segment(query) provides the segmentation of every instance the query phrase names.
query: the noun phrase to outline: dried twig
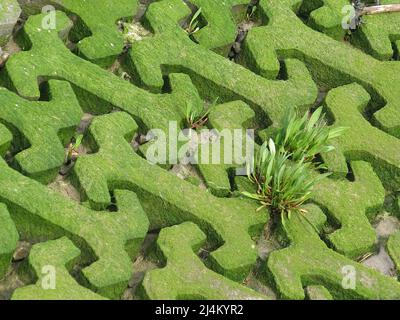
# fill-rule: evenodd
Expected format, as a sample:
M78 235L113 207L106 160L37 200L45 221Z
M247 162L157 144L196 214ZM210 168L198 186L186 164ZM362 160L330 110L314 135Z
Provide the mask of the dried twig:
M383 5L367 6L363 7L362 12L361 10L361 15L371 15L385 13L396 12L400 12L400 4L391 4L387 5Z
M368 15L373 15L387 13L396 12L400 12L400 4L396 4L380 5L380 1L376 1L376 5L368 6L360 0L352 0L352 4L355 10L355 15L352 19L352 23L350 29L355 30L360 27L362 23L364 23L362 17Z

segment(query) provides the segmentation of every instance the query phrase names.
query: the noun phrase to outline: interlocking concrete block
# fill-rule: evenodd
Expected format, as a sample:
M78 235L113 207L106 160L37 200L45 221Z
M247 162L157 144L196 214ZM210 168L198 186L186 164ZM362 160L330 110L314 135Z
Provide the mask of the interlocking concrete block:
M21 8L16 0L2 0L0 3L0 46L5 45L12 33L14 27L17 22L19 17L21 13Z

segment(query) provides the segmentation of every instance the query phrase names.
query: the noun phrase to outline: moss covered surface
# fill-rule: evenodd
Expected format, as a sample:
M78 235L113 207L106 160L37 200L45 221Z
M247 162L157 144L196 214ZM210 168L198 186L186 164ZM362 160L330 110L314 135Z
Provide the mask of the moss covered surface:
M248 65L256 72L266 76L277 75L279 70L279 64L278 59L285 59L296 58L304 61L312 73L315 80L329 88L333 88L353 82L361 84L372 95L374 108L381 107L381 109L373 114L373 118L382 129L396 136L400 136L400 119L397 111L400 92L397 88L400 68L398 63L394 62L379 61L363 52L350 46L346 42L337 41L326 35L307 27L296 14L300 9L302 1L298 0L270 1L260 0L260 9L269 20L268 25L254 28L249 32L245 42L245 49ZM297 36L293 36L294 29ZM264 43L270 44L266 47Z
M13 137L11 132L2 124L0 124L0 156L3 157L5 156L11 145L12 139Z
M166 262L166 267L159 270L154 270L147 273L142 285L145 297L152 299L165 299L169 300L178 299L200 299L223 300L252 300L267 299L267 297L260 294L227 278L206 268L203 263L195 254L204 244L206 240L206 236L194 223L186 222L186 223L163 229L160 234L157 242L160 258ZM188 235L182 244L182 237L183 234Z
M225 56L228 54L231 47L236 38L237 28L234 13L234 8L236 8L235 14L245 16L246 11L249 1L245 0L226 0L218 1L196 0L191 0L192 4L201 9L202 14L201 18L205 20L206 25L193 35L194 39L203 46L208 49L212 49L217 52L221 52L221 54Z
M237 23L244 20L247 1L160 0L148 5L140 23L154 35L134 42L127 53L123 53L123 36L116 26L120 18L135 16L138 6L137 0L112 1L42 1L21 5L28 19L15 38L23 51L11 56L0 71L0 157L0 218L0 279L7 274L18 239L36 243L21 269L21 274L30 278L26 286L15 291L13 299L120 299L136 269L135 258L148 254L141 251L147 232L159 233L157 244L144 259L156 254L159 260L155 270L147 271L137 293L143 299L266 299L271 298L246 286L249 275L261 265L259 280L272 286L278 297L289 299L400 299L400 285L397 281L357 262L358 258L377 250L374 220L389 196L394 198L400 186L399 136L400 66L398 60L398 15L368 17L368 23L351 36L352 45L344 39L341 8L349 1L260 0L256 15L261 18L248 33L238 59L232 61L226 56L237 36ZM288 108L297 108L302 112L314 108L319 91L327 91L322 103L331 126L347 128L343 136L335 140L335 151L321 156L332 176L315 186L311 203L305 206L305 218L295 214L283 223L272 221L281 247L264 256L259 251L261 231L270 219L268 210L256 211L258 203L242 197L241 190L254 191L254 186L244 177L234 176L239 164L198 164L193 167L199 176L182 179L168 170L173 161L162 166L153 165L144 158L154 141L132 148L149 129L163 129L167 139L176 137L169 127L173 121L179 130L185 128L187 107L205 111L210 101L217 101L211 108L204 128L237 130L245 136L245 129L257 129L255 140L258 144L278 127ZM54 191L46 185L54 181L65 160L65 148L78 129L84 132L85 153L80 153L66 179L80 196L80 201L73 200ZM42 290L43 266L55 266L58 281L55 290ZM45 30L41 24L48 14L37 14L45 4L55 5L56 29ZM399 235L395 234L388 239L387 250L399 270ZM185 26L199 7L203 10L199 19L200 30L190 37L185 31ZM105 69L118 60L130 82ZM348 269L355 270L355 287L345 288L343 280ZM81 120L85 112L94 116L87 130L81 130ZM221 137L220 158L224 159L231 138ZM200 180L204 180L205 188L199 188ZM212 147L208 141L201 148Z
M79 285L72 277L69 273L74 261L79 257L80 251L68 238L64 237L59 239L37 244L33 247L30 253L29 260L24 268L26 273L34 274L36 280L36 284L17 289L14 293L12 299L17 300L104 300L102 296L96 294L90 290Z
M28 101L22 98L2 87L0 89L0 102L2 105L0 112L0 122L4 123L13 134L13 142L11 151L16 154L13 162L13 166L19 168L24 174L44 183L48 183L54 179L65 158L65 152L64 147L73 135L82 115L81 109L71 87L68 83L54 80L50 80L43 92L49 97L50 102L34 101Z
M400 234L399 232L397 233L392 235L389 239L387 245L388 252L392 259L396 267L397 273L399 276L400 272Z
M116 2L107 0L87 0L83 1L67 0L49 0L29 1L21 0L23 11L27 14L35 14L44 13L44 27L51 26L52 22L57 26L58 22L55 16L53 21L52 9L62 10L70 16L75 21L75 25L69 36L71 41L77 44L76 52L84 58L103 67L109 67L120 54L124 46L122 33L118 31L117 24L119 19L133 17L136 13L138 5L138 0L121 0Z
M10 263L13 253L16 248L19 237L18 232L13 221L10 216L9 212L4 204L0 204L0 223L2 230L0 234L0 279L2 279L6 274L9 268Z
M209 190L214 194L220 197L225 197L231 194L231 185L230 178L236 174L236 170L245 169L246 151L246 140L249 144L255 138L250 136L246 129L250 129L255 122L255 113L247 104L241 101L234 101L213 106L208 115L209 120L208 124L214 131L216 138L204 142L199 146L198 155L200 160L197 166ZM204 149L208 150L208 156L203 156ZM217 143L219 146L219 150L214 149ZM218 158L213 160L213 156Z
M339 229L326 236L337 251L351 258L356 258L362 256L365 252L374 251L376 239L375 231L372 227L368 218L373 219L375 214L381 209L385 195L384 189L380 181L368 163L359 161L355 161L350 163L355 179L354 183L344 179L335 180L331 179L325 179L317 185L314 191L313 200L320 205L327 211L327 215L339 225Z
M58 194L37 182L22 175L8 167L5 162L1 160L1 171L0 175L1 195L0 199L10 208L11 216L17 227L22 239L28 239L34 242L57 238L66 235L81 249L80 263L84 264L93 263L82 270L82 276L91 288L100 293L113 298L119 297L130 278L132 273L130 266L130 258L124 247L133 241L139 241L144 238L147 231L148 221L135 194L127 191L115 191L116 200L119 207L118 213L112 215L108 212L96 212L74 202ZM132 258L138 252L129 252ZM14 186L8 189L9 184Z
M13 29L15 26L21 13L21 9L17 1L18 0L3 0L0 5L0 45L1 47L5 45L11 36Z
M270 276L282 298L289 299L305 299L304 287L311 285L323 285L335 299L400 299L400 285L395 279L384 276L377 271L368 268L330 249L326 245L319 237L310 223L299 215L295 215L287 221L283 227L290 243L288 248L272 252L268 259L267 266ZM342 285L349 270L355 275L355 286Z
M150 88L160 90L163 86L163 75L167 75L173 72L188 73L201 95L212 101L219 97L219 102L228 102L234 100L242 100L250 105L255 111L261 123L278 122L287 108L292 107L304 107L312 104L316 100L317 89L304 65L296 60L287 59L285 69L288 76L288 81L268 80L253 73L239 65L231 62L227 59L205 49L190 40L183 29L179 27L178 21L186 15L181 14L181 1L168 1L151 3L146 18L156 35L151 38L133 44L131 58L134 69L138 72L143 83ZM162 3L172 3L169 7Z
M96 154L80 157L74 169L75 182L87 197L92 207L100 209L108 206L111 202L109 190L119 189L128 189L136 192L149 218L152 230L183 222L188 220L197 223L209 236L213 246L221 246L210 255L210 262L214 268L227 276L236 280L243 280L256 260L257 255L255 246L249 234L259 229L265 221L265 217L262 213L243 216L242 212L247 211L254 212L256 205L240 199L218 198L177 177L157 166L151 165L148 161L133 153L128 142L137 128L135 122L125 113L115 113L96 118L90 128L90 138L99 150ZM115 157L116 152L119 156Z
M312 0L310 1L304 1L300 9L300 13L308 14L307 24L312 28L321 32L329 36L338 41L342 40L346 32L347 31L343 29L342 24L344 16L343 11L346 13L347 12L344 7L349 5L349 1L345 0Z
M306 288L307 296L308 299L311 300L333 300L333 297L325 287L320 285L311 285Z

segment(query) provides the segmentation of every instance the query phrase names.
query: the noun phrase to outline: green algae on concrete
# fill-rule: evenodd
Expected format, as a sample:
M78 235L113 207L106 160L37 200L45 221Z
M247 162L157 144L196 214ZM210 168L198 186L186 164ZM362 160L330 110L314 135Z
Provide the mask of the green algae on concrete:
M108 0L84 0L80 1L72 0L41 0L32 2L25 0L20 0L23 11L29 14L41 13L43 8L47 5L51 5L55 8L65 11L71 17L79 17L74 19L76 23L71 33L70 37L73 42L77 42L77 51L79 55L88 60L103 67L109 67L120 54L124 47L123 34L118 30L117 21L122 18L129 18L135 16L138 5L138 0L120 0L116 1Z
M8 206L12 219L15 223L22 240L28 240L32 242L46 241L67 235L82 252L79 263L86 266L82 271L82 279L88 287L101 295L111 298L119 298L126 286L132 274L131 258L136 256L140 244L148 231L148 220L135 194L129 191L115 190L114 194L119 211L112 214L108 211L97 211L91 210L53 191L39 183L22 175L9 167L4 161L0 158L0 200Z
M336 143L337 150L326 159L328 166L332 166L334 172L336 167L344 168L345 164L345 158L349 161L358 160L368 161L373 167L375 172L379 177L386 189L395 190L400 186L400 154L398 151L400 147L400 140L386 133L372 125L363 115L365 113L371 98L367 91L357 84L351 84L330 91L326 99L326 105L335 127L346 127L347 129L341 137L337 138Z
M202 29L190 39L181 26L192 12L183 0L165 0L152 3L142 21L156 36L132 44L128 59L133 84L118 78L102 68L109 65L121 51L123 43L115 22L136 8L137 1L99 2L60 0L56 30L42 30L40 26L45 15L31 16L17 38L25 51L12 56L1 73L2 83L10 89L0 89L0 156L16 155L12 169L0 158L0 202L6 204L9 211L3 214L0 206L0 225L8 225L10 230L0 230L0 236L11 242L0 249L0 279L7 270L19 231L22 240L48 241L35 246L30 258L31 268L39 277L40 267L54 258L61 273L62 287L76 298L119 298L133 273L131 258L135 257L148 229L162 229L158 243L166 267L147 273L142 287L144 296L152 298L207 298L264 297L240 284L258 260L254 238L268 220L266 212L256 212L257 203L238 197L229 198L233 187L235 197L244 188L250 187L246 178L231 176L232 165L198 166L209 190L204 191L141 158L150 144L144 144L136 154L130 146L134 134L157 128L167 131L169 122L174 121L184 128L186 106L191 102L198 111L203 107L203 99L212 101L219 97L219 104L210 112L207 126L218 129L278 127L287 108L307 109L314 104L318 85L331 89L324 102L331 125L348 127L344 135L335 141L336 151L322 157L334 175L316 186L312 204L306 205L308 222L295 215L281 227L289 242L289 247L270 253L265 268L280 297L297 299L310 298L400 299L399 283L352 260L374 248L376 238L370 222L384 201L385 191L397 191L400 186L399 129L399 63L388 59L398 43L398 25L382 26L379 17L369 17L371 26L362 26L358 45L373 57L342 42L344 32L341 28L340 11L343 1L260 0L259 12L266 24L249 30L240 66L216 53L229 47L236 33L231 8L244 2L239 0L210 1L192 0L190 4L202 8ZM72 172L73 183L78 187L84 202L79 204L51 191L40 183L50 182L64 159L63 146L70 138L82 115L81 109L97 114L121 111L95 118L86 137L93 153L80 156ZM63 298L63 293L41 292L38 283L18 290L14 297ZM356 286L352 290L343 286L344 270L350 266L356 271ZM389 238L388 251L398 268L398 235ZM214 249L204 262L196 256L197 250L206 242ZM74 55L64 43L68 37L79 44L79 55ZM83 269L76 282L68 273L72 264ZM380 33L368 33L373 26L379 26ZM394 24L398 14L387 16ZM324 228L329 224L335 228L331 233ZM308 22L299 18L302 14L309 15ZM109 213L110 205L118 211Z
M15 157L12 165L17 168L26 175L45 184L47 184L54 179L65 160L65 151L64 146L69 142L75 131L76 126L79 124L82 114L80 107L69 83L55 80L49 80L47 87L43 92L47 91L48 101L29 101L22 98L3 87L0 87L0 122L3 122L13 133L12 153Z
M322 285L327 289L334 299L400 299L400 283L393 279L343 256L326 246L314 229L301 215L295 214L289 219L285 219L283 228L290 243L289 247L272 252L268 258L266 266L281 298L288 299L305 299L305 293L303 288L312 285ZM349 274L354 274L354 285L344 277Z
M45 79L55 77L69 81L75 87L79 89L74 91L84 111L89 111L93 113L101 113L104 109L105 102L112 107L116 107L129 113L138 121L142 131L146 133L150 129L159 129L168 134L170 121L176 121L179 127L185 119L186 106L190 101L194 106L202 102L196 89L192 84L188 75L180 74L173 74L169 77L172 93L161 94L151 93L132 84L88 61L82 59L70 52L58 35L67 33L73 24L64 13L57 11L57 29L44 31L38 28L44 15L31 16L24 27L24 31L20 36L21 41L34 44L29 50L14 55L7 61L6 70L9 87L15 87L20 95L31 100L36 100L40 98L38 83L42 83ZM87 105L88 100L93 103Z
M13 137L11 132L7 129L7 127L0 123L0 157L4 157L7 152L9 149L10 148Z
M119 188L131 190L137 194L149 218L151 225L151 229L157 229L187 221L191 221L199 225L209 238L210 242L219 248L210 254L210 263L213 269L234 280L242 281L247 275L251 267L255 263L257 255L255 244L251 238L260 229L267 219L263 214L255 212L256 204L239 199L219 198L213 196L209 193L149 162L133 152L129 142L137 129L137 125L129 115L123 112L118 112L96 118L92 123L89 129L90 141L96 147L97 153L79 157L73 170L74 174L73 181L88 199L92 207L99 209L107 207L111 202L110 191Z
M21 13L21 9L17 1L18 0L2 0L0 4L0 47L5 45L11 36L14 28L18 20Z
M183 66L167 72L169 76L173 72L185 72L188 68L193 69L189 74L203 98L210 95L212 100L219 96L222 102L241 99L245 101L255 110L260 122L268 124L270 118L274 122L282 117L283 110L291 106L307 107L314 102L316 95L316 88L304 66L297 60L287 60L285 64L288 75L288 81L272 81L262 78L216 54L197 45L188 38L181 28L178 33L166 33L135 43L132 51L134 64L142 79L149 87L160 91L164 84L162 70L154 69L154 65L163 64L166 70L168 64ZM6 67L10 82L22 96L37 99L40 95L37 86L37 79L44 75L53 76L67 80L80 89L77 93L80 101L87 95L115 106L132 114L142 128L158 128L168 132L168 121L174 120L183 123L187 100L191 99L195 105L199 103L197 91L190 86L183 84L183 79L188 79L187 75L175 76L183 86L172 87L172 94L157 95L145 91L73 55L63 44L58 33L71 27L70 22L62 13L57 12L58 29L50 32L40 32L37 28L42 16L32 16L28 21L20 38L35 44L30 50L12 56ZM175 44L172 51L164 46ZM166 61L162 61L160 53L164 52ZM225 72L218 72L218 67ZM175 58L173 53L179 53ZM152 62L152 57L157 61Z
M217 1L203 0L191 0L190 3L194 4L197 8L201 8L201 17L204 18L206 25L193 35L193 37L199 44L208 49L211 49L226 57L230 49L236 38L237 32L237 28L233 13L233 7L242 7L242 15L244 20L246 10L249 3L249 0L221 0Z
M338 41L342 40L347 31L343 28L342 24L346 15L342 11L346 6L350 6L349 0L309 0L307 1L303 1L299 11L300 16L302 13L309 14L307 25L316 30L320 31ZM321 2L323 3L321 7Z
M12 295L12 300L105 300L103 297L80 285L72 277L70 272L81 252L66 236L56 240L40 243L33 246L28 259L27 266L24 266L25 272L33 274L36 280L34 284L19 288Z
M400 14L396 12L382 14L368 15L363 16L362 20L363 22L356 32L352 32L351 43L377 59L382 60L390 60L394 58L398 59L398 51L400 47ZM395 4L399 4L400 0L381 0L380 5ZM337 8L337 13L340 13L340 8Z
M333 298L329 292L324 286L318 285L310 285L312 286L308 286L305 290L306 290L307 298L310 300L333 300Z
M372 118L381 129L396 137L400 137L400 115L399 111L400 91L397 86L400 81L400 63L380 61L342 41L337 41L326 35L310 28L296 15L302 2L301 0L261 0L259 7L265 16L269 16L269 23L265 26L252 28L247 35L244 45L244 53L247 58L247 65L257 73L267 76L277 76L280 68L279 60L293 58L299 59L305 63L311 72L315 81L321 86L333 88L355 82L363 86L372 97L372 110L380 109L373 114ZM268 46L263 45L268 42Z
M196 254L199 250L206 240L206 235L193 223L187 222L182 224L167 228L162 229L157 242L159 254L161 258L167 264L164 268L147 272L142 284L145 297L156 300L191 299L234 300L253 300L268 299L268 297L256 292L225 277L208 269Z
M354 259L374 250L376 239L375 231L369 222L379 210L383 204L385 196L385 191L379 179L374 172L370 164L362 161L353 161L350 163L354 176L354 181L351 182L346 179L325 179L318 183L314 189L312 198L314 203L318 204L326 210L329 217L334 220L336 224L340 226L339 229L327 235L328 240L336 251Z
M388 252L394 263L396 267L398 277L399 275L400 277L400 232L397 232L389 237L387 244L387 248Z
M9 268L11 262L12 256L16 248L19 237L18 232L12 219L11 218L6 206L2 203L0 203L0 224L1 228L0 237L0 281L5 276Z
M211 133L215 134L215 142L212 138L200 144L197 153L200 160L196 165L205 181L207 188L215 195L220 197L229 196L231 192L230 178L236 174L236 169L245 169L246 154L253 151L252 147L253 137L245 131L251 128L255 121L255 113L247 104L241 101L233 101L226 103L217 105L210 107L207 126L212 128ZM250 143L246 150L246 142ZM215 144L219 145L215 149ZM208 150L205 153L203 149Z
M300 61L293 59L288 59L285 63L285 69L288 79L284 81L270 80L263 78L217 54L204 48L190 40L185 32L179 25L179 15L184 7L180 1L168 0L151 4L145 18L155 32L155 36L133 44L130 54L134 70L139 74L142 81L149 88L160 91L164 85L163 76L173 72L188 73L202 97L212 101L219 97L221 103L236 100L241 100L245 102L255 111L259 121L264 125L275 123L282 118L284 111L291 107L307 108L313 104L317 95L317 89L310 76L308 71ZM175 17L176 21L171 21L171 17ZM169 7L167 3L174 3Z

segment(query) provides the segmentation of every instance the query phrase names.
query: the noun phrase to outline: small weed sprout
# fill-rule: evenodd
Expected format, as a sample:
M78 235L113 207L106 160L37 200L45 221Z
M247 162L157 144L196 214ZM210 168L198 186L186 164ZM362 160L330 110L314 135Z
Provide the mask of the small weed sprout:
M246 20L247 22L252 21L255 17L257 10L257 6L255 5L249 7L246 13Z
M200 7L195 13L192 18L187 27L185 30L188 35L191 36L198 32L200 30L199 23L199 17L202 11L202 10Z
M190 102L187 103L186 114L186 124L189 129L198 129L204 126L208 121L208 116L210 112L215 105L217 105L219 98L216 98L209 108L208 109L203 111L199 111L193 108L193 104Z
M122 73L121 71L120 78L127 81L130 81L132 78L127 72L123 71Z
M326 123L321 115L322 108L318 108L311 116L307 113L300 119L294 111L288 113L284 120L282 129L278 131L275 140L271 139L263 144L251 162L247 164L247 174L249 178L257 187L256 193L243 192L244 196L258 201L262 205L257 209L269 208L274 219L280 214L283 224L285 216L289 218L293 212L304 214L305 210L300 207L311 199L314 186L321 180L327 177L329 173L320 174L315 170L322 167L313 162L316 155L320 153L333 151L334 147L329 145L330 140L341 135L345 129L341 128L332 129L326 126Z
M66 165L68 165L78 157L78 149L82 143L83 137L83 135L82 134L78 134L68 146L67 151L66 161Z

